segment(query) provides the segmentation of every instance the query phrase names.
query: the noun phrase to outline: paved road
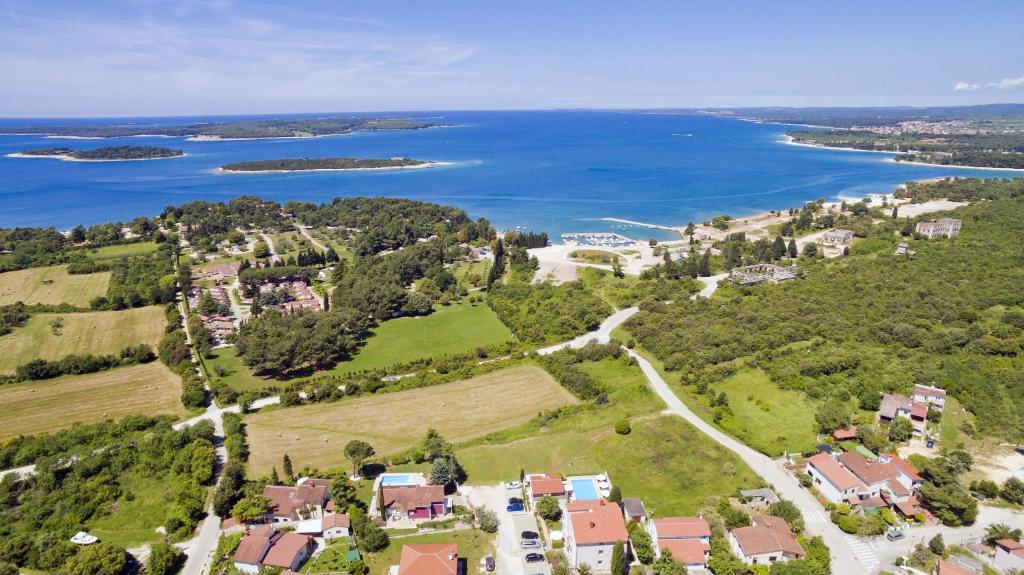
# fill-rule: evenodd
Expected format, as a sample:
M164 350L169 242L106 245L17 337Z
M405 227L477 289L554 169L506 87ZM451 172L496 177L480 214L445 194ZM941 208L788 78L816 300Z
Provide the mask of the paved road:
M570 341L540 349L536 352L541 355L547 355L568 347L575 349L581 348L589 342L596 339L600 343L607 343L610 339L611 332L639 311L639 307L630 307L616 312L610 316L600 324L598 330L584 334Z
M275 247L271 238L268 234L261 232L259 234L264 241L267 245L270 253L270 257L269 258L271 262L275 262L281 260L277 254Z

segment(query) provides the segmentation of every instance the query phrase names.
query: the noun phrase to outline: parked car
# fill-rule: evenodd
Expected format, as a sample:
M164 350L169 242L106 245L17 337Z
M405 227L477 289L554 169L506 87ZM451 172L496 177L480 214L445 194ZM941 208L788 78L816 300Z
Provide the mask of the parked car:
M521 531L521 539L528 540L534 540L539 539L539 535L537 532L529 531Z
M890 541L896 541L905 538L905 534L901 531L891 530L886 533L886 538Z
M527 563L541 562L545 560L545 555L538 553L528 553L524 556Z
M522 486L521 482L517 481L513 481L513 482L508 483L507 487L510 489L518 489L522 487Z
M521 542L521 548L526 549L537 548L541 548L541 543L537 540L529 539L531 540L525 540Z
M495 559L491 556L486 556L485 559L485 570L488 572L493 572L495 569Z
M525 510L525 508L523 504L515 504L511 505L507 505L506 510L509 512L521 512Z
M522 498L513 497L508 499L508 504L513 505L519 505L524 504L524 502Z

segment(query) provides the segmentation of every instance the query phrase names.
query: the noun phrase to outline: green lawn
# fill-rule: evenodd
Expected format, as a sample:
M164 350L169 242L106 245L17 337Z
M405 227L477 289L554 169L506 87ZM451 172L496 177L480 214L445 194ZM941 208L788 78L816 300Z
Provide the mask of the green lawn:
M105 246L87 250L88 257L93 260L98 261L117 259L129 256L145 255L153 253L157 250L158 245L154 242L143 242Z
M437 306L435 312L428 316L398 318L385 322L375 329L375 333L352 360L341 363L331 371L335 373L348 373L385 367L418 359L465 352L479 347L503 343L513 339L512 334L485 303L470 304L466 301L448 306Z
M164 523L168 506L173 504L175 495L173 486L162 480L138 477L129 475L120 478L124 493L113 507L111 513L91 522L89 526L89 532L99 537L102 541L126 547L132 547L160 540L163 536L154 530Z
M476 287L481 287L486 284L486 277L491 264L490 260L480 259L480 260L460 262L451 267L450 271L454 275L460 286L469 289ZM471 278L479 280L478 282L471 281Z
M283 382L268 378L264 378L254 375L252 371L243 364L241 358L237 355L235 346L213 349L213 357L204 360L211 378L218 382L223 383L235 390L241 392L260 389L271 386L282 386Z
M733 415L722 420L722 427L739 439L757 450L774 455L780 454L784 451L793 452L810 451L816 444L816 423L814 417L816 406L803 393L779 389L760 368L741 370L720 383L714 384L714 389L727 393Z
M477 530L467 530L409 536L392 538L389 546L383 551L376 553L369 553L364 556L364 560L371 574L382 574L387 573L390 565L397 565L400 559L402 546L408 544L454 543L458 546L459 557L467 560L467 574L481 574L485 572L481 564L481 559L486 556L494 554L494 535Z

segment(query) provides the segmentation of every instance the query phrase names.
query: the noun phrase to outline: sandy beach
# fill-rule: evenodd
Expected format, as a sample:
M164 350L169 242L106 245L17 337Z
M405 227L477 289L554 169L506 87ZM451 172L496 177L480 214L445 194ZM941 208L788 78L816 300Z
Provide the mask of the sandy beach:
M212 135L196 135L185 137L186 141L203 141L207 142L226 141L248 141L265 140L310 139L352 135L355 132L345 132L347 133L324 134L305 136L291 136L269 137L235 138L231 138Z
M409 166L395 166L364 168L331 168L313 169L269 170L227 170L220 167L210 170L215 173L228 174L262 174L285 173L324 172L346 172L369 171L410 170L416 169L431 168L440 166L453 165L453 162L424 162L426 163Z
M85 159L77 158L67 155L40 155L16 153L5 154L5 157L14 158L39 159L55 159L70 162L96 163L113 162L127 162L157 160L163 160L181 158L189 155L184 153L179 155L153 158L137 158L115 159Z

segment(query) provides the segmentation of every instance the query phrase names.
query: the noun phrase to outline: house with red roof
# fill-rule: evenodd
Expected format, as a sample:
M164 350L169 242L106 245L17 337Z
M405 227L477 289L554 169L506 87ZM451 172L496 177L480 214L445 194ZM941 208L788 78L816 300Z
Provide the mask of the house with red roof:
M276 522L293 521L316 517L322 517L325 506L329 498L328 486L329 482L322 480L305 479L295 486L267 485L261 494L271 501L269 519Z
M830 453L819 453L807 459L806 471L811 478L814 486L827 500L833 503L842 503L851 499L856 499L864 486L858 478L844 468Z
M888 424L893 422L897 417L904 417L910 420L916 433L923 435L927 424L927 414L929 406L928 402L919 402L904 396L889 394L884 394L877 414L880 422Z
M946 390L938 387L920 384L916 384L911 398L915 402L927 404L938 411L943 411L945 404L947 395Z
M465 561L459 559L457 545L453 543L440 543L438 544L411 544L403 546L397 571L397 575L463 575L465 571Z
M783 519L776 517L764 515L757 515L752 518L752 525L732 530L729 534L728 539L731 547L735 554L747 564L758 564L769 565L775 562L801 558L806 555L794 534Z
M1024 570L1024 546L1021 542L1010 539L1003 539L995 541L996 551L994 561L995 567L1000 570L1006 572L1012 569Z
M239 543L233 558L234 565L240 572L253 575L257 574L264 566L297 571L310 556L315 549L315 543L311 537L293 532L277 532L273 525L261 525L248 530Z
M587 564L596 573L610 572L613 546L618 541L623 542L626 555L630 553L629 540L623 515L617 504L602 498L595 500L579 500L565 504L567 520L563 521L564 529L564 549L571 567L575 568L582 564Z
M525 476L524 479L528 487L528 491L531 501L534 502L543 497L550 496L563 501L567 498L567 494L564 483L560 475L548 473L542 474L530 474Z
M398 485L394 486L380 485L377 501L380 507L380 515L386 519L410 519L415 521L435 519L450 514L452 510L452 500L444 495L444 486L438 485Z
M655 545L655 552L657 557L661 557L665 550L669 551L674 559L690 568L705 569L710 553L711 530L707 521L701 517L665 517L652 520L648 522L648 530Z

